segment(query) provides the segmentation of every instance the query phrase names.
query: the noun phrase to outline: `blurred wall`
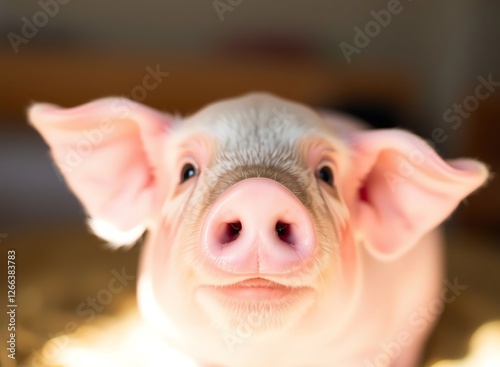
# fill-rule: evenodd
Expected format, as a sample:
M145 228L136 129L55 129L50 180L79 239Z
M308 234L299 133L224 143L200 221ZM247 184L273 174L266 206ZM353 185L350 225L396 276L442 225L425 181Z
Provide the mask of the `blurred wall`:
M335 59L342 59L339 43L344 41L352 43L355 26L362 28L373 18L370 12L388 8L389 0L337 1L305 1L293 0L285 2L245 1L224 15L224 21L219 20L212 1L159 1L151 0L126 2L87 0L70 0L31 43L40 44L52 40L80 44L84 47L106 47L132 49L138 52L154 49L168 52L191 51L209 51L221 43L243 34L291 34L313 41L319 51ZM358 55L353 55L353 64L366 64L381 63L405 70L419 92L419 106L429 124L439 119L444 111L472 85L479 74L492 72L500 75L500 50L497 46L500 35L499 19L500 2L473 0L415 1L403 0L403 12L393 16L389 25ZM38 2L9 0L0 3L0 20L3 34L21 29L21 17L31 15L40 9Z
M392 16L390 22L357 54L353 54L351 63L347 62L339 46L343 41L354 45L355 27L365 28L373 18L373 12L380 12L396 0L330 1L302 1L272 2L261 0L242 0L221 18L214 7L214 1L132 1L62 0L57 12L29 43L19 45L19 54L14 55L8 37L9 32L21 34L24 16L30 19L44 5L55 0L25 1L6 0L0 3L0 47L0 62L7 56L14 60L37 48L50 55L56 50L77 50L82 54L116 51L119 56L111 61L117 68L140 55L159 53L170 55L191 55L193 77L181 76L188 88L181 93L190 100L189 89L202 89L210 96L212 84L196 85L197 75L195 71L205 65L204 55L217 54L230 46L249 39L274 39L296 40L324 64L338 69L340 77L350 70L354 74L365 67L389 69L401 74L408 84L402 83L400 89L407 88L413 102L404 125L429 139L435 127L445 127L449 133L447 141L437 147L439 153L450 156L462 154L472 119L463 121L465 127L452 131L443 119L444 112L473 92L480 76L493 75L493 80L500 80L500 2L483 0L401 1L402 11ZM4 223L17 222L23 216L43 218L46 206L51 202L53 211L60 214L61 219L70 218L69 212L81 217L81 212L69 193L60 197L63 184L58 179L50 164L45 147L32 131L18 132L17 127L26 126L21 106L27 106L34 97L28 83L15 116L0 116L0 156L0 171L9 173L0 178L0 193L3 203L0 216L5 218ZM4 87L10 75L9 70L0 69L0 95L12 97L13 91ZM31 65L24 60L22 74L36 68L45 70L33 60ZM226 67L215 64L207 67L206 75L213 66L214 75ZM51 89L50 83L45 86L33 81L33 87ZM83 80L90 90L96 80ZM138 78L145 68L139 62ZM169 89L173 78L161 88ZM122 90L117 84L108 91ZM300 88L299 84L292 84L289 89ZM100 97L99 91L88 98ZM286 65L287 57L278 62ZM144 103L154 102L153 96ZM43 181L35 183L30 177ZM43 174L36 174L44 167Z

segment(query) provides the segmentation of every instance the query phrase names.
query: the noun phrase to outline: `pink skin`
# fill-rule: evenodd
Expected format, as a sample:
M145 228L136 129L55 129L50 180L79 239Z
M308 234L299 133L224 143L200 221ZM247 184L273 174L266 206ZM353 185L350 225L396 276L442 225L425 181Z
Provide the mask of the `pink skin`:
M315 230L310 216L306 209L292 193L282 185L270 179L252 178L240 182L228 189L214 204L204 221L201 233L201 247L207 258L211 260L216 267L224 271L236 274L244 274L248 276L259 276L290 273L302 267L304 262L309 261L316 249L316 241ZM281 237L277 232L277 228L283 233ZM237 232L233 236L230 231Z
M265 94L254 94L211 105L182 121L129 100L106 98L70 110L43 104L33 106L28 113L31 121L51 147L51 152L68 183L85 207L97 234L118 244L132 243L145 229L149 231L140 266L138 300L143 315L165 342L193 361L192 366L363 367L369 366L414 367L437 315L428 313L428 306L440 298L442 279L441 239L437 227L456 207L460 201L483 184L489 175L485 165L469 159L444 161L418 137L401 130L364 130L360 123L335 114L321 115L304 106ZM332 172L333 182L320 177L319 172L326 167ZM181 181L187 162L197 169ZM276 117L275 111L284 111L293 117L285 121Z

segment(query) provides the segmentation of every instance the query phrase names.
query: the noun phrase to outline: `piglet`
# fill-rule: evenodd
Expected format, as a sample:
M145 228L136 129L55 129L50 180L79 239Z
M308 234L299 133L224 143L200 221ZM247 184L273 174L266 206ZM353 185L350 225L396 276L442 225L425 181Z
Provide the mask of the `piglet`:
M86 210L90 226L98 236L118 245L132 244L147 230L147 239L142 252L138 285L138 302L143 317L151 323L169 348L174 348L195 366L242 367L407 367L416 366L437 314L428 309L453 296L460 284L450 280L443 289L442 248L438 227L465 197L482 185L489 175L486 166L472 159L442 160L426 142L409 132L397 129L371 130L340 114L318 112L309 107L267 94L252 94L212 104L191 116L180 118L123 98L104 98L70 109L47 104L36 104L29 109L29 119L50 146L52 156L67 182ZM173 365L159 357L158 365Z

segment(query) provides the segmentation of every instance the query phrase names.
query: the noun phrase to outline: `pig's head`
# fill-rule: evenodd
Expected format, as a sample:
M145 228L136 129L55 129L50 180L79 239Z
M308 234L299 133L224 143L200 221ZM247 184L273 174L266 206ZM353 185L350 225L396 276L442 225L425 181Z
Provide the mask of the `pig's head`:
M308 345L311 335L333 336L339 333L355 307L362 267L360 252L365 251L381 261L391 261L409 250L427 232L444 220L464 197L481 185L487 177L486 167L472 160L443 161L425 142L410 133L399 130L362 131L350 128L343 117L335 117L329 121L307 107L265 94L255 94L210 105L193 116L183 119L155 111L138 103L118 98L101 99L73 109L63 109L52 105L38 104L29 109L30 120L49 144L54 158L70 187L82 202L98 235L117 244L131 244L147 229L149 233L142 257L139 285L139 301L143 314L175 344L202 360L223 364L250 357L257 347L260 354L292 355Z

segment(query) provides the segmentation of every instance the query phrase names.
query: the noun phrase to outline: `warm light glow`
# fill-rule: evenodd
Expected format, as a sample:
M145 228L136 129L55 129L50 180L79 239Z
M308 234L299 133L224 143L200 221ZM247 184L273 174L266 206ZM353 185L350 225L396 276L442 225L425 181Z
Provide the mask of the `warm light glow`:
M91 327L85 325L69 336L69 342L65 341L66 336L59 336L48 341L38 355L43 357L47 363L42 367L86 367L90 366L99 367L119 366L124 367L142 367L162 365L181 367L197 367L195 363L168 346L158 334L144 323L134 311L112 319L104 319L99 322L93 322ZM471 339L469 353L465 359L452 361L445 360L435 363L430 367L500 367L500 321L494 321L484 325L478 329ZM54 354L53 345L65 345Z
M146 227L142 226L138 226L126 232L120 230L115 227L109 223L105 221L96 219L89 219L88 224L90 228L97 236L109 241L110 245L115 246L127 246L133 245L144 232Z
M147 326L135 312L126 314L120 317L93 322L91 327L87 325L82 327L69 337L69 343L67 339L62 347L54 352L53 345L61 345L63 337L58 337L48 341L37 357L38 366L42 367L39 362L42 358L46 362L43 367L107 367L111 366L130 367L143 367L160 365L182 367L197 367L195 363L168 346L163 339ZM60 339L60 343L55 343L56 339Z
M441 361L434 364L430 367L500 367L500 321L496 321L485 324L477 330L471 339L469 353L465 359L453 361Z

